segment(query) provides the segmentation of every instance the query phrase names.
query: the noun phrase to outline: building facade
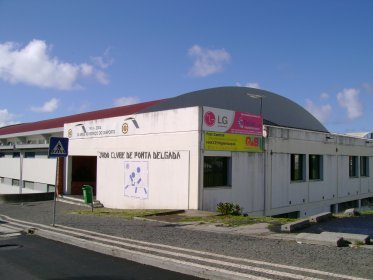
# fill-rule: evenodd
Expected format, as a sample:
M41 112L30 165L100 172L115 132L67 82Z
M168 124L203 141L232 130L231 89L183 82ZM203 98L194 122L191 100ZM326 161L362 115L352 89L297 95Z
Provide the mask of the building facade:
M347 207L359 207L373 202L373 142L369 139L331 133L302 107L283 97L263 90L234 87L225 87L194 92L168 99L135 105L95 112L72 116L67 119L60 119L57 127L43 127L32 131L30 126L16 127L9 134L9 128L0 128L0 179L5 183L47 190L55 184L57 161L46 157L49 136L63 136L69 138L69 156L59 164L60 194L80 194L83 184L92 184L97 197L106 207L129 209L196 209L214 211L219 202L237 202L249 215L289 215L299 217L307 216L326 211L337 212Z

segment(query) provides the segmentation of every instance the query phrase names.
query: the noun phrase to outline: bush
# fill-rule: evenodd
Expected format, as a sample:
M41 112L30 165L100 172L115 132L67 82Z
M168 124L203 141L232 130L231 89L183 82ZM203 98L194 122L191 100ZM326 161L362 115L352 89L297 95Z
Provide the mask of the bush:
M221 202L217 204L217 212L221 213L223 215L233 215L237 216L242 214L243 208L240 207L239 204L234 204L230 202L224 202L226 203Z

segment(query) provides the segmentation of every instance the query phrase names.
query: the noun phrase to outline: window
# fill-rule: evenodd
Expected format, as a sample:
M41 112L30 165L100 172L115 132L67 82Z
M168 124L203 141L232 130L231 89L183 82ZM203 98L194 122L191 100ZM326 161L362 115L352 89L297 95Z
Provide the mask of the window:
M300 181L304 180L304 171L305 161L304 163L305 155L303 154L291 154L291 181Z
M322 180L323 172L323 159L322 155L309 155L309 180Z
M13 158L19 158L20 156L20 152L13 152Z
M349 156L349 177L358 177L358 157L356 156Z
M34 189L34 182L27 181L23 181L23 188Z
M1 152L0 153L0 158L6 157L5 156L5 154Z
M20 182L18 179L12 179L12 186L19 186Z
M203 187L212 187L231 186L231 175L232 171L231 164L231 157L204 157L204 172Z
M25 158L35 158L35 152L25 152Z
M55 185L52 185L48 184L47 187L47 192L55 192Z
M365 177L369 177L369 157L365 156L361 156L360 159L360 176Z

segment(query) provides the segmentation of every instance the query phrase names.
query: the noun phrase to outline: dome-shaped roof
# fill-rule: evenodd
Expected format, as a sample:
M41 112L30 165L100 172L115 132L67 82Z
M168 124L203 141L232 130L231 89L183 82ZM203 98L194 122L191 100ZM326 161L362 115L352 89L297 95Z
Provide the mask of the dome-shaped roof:
M315 117L302 107L289 99L279 95L263 90L253 88L241 87L217 87L183 94L163 101L141 111L142 113L197 106L206 106L230 110L255 114L260 114L260 98L253 98L253 96L260 96L262 99L262 113L265 124L323 132L329 132Z

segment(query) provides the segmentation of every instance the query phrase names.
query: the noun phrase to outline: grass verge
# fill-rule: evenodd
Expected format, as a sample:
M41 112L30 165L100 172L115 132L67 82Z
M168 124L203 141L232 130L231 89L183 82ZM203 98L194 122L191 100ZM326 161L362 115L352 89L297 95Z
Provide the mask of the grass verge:
M192 222L209 223L220 224L223 226L227 226L231 227L244 225L248 225L258 223L267 223L274 226L281 225L286 223L295 221L297 219L281 218L262 217L244 216L222 215L215 215L217 216L199 217L185 217L180 220L180 222Z
M224 215L200 216L188 216L182 215L172 214L168 216L172 218L172 222L194 222L202 224L216 224L221 226L234 227L244 225L248 225L258 223L268 223L271 228L275 228L280 226L286 223L295 221L297 219L281 218L262 217L244 216ZM135 218L133 217L142 217L153 218L148 215L156 215L161 213L172 212L174 211L170 210L147 210L125 209L96 208L95 208L93 212L88 208L86 209L74 210L67 212L71 214L88 215L98 216L115 217L127 219L130 220ZM167 215L164 216L167 220Z
M369 210L367 210L359 211L360 215L373 215L373 209Z
M94 208L93 213L91 209L72 210L67 213L73 214L88 215L98 216L117 217L126 219L130 220L134 218L135 217L143 217L149 215L154 215L162 213L164 213L171 210L148 210L126 209L120 209L100 208Z

